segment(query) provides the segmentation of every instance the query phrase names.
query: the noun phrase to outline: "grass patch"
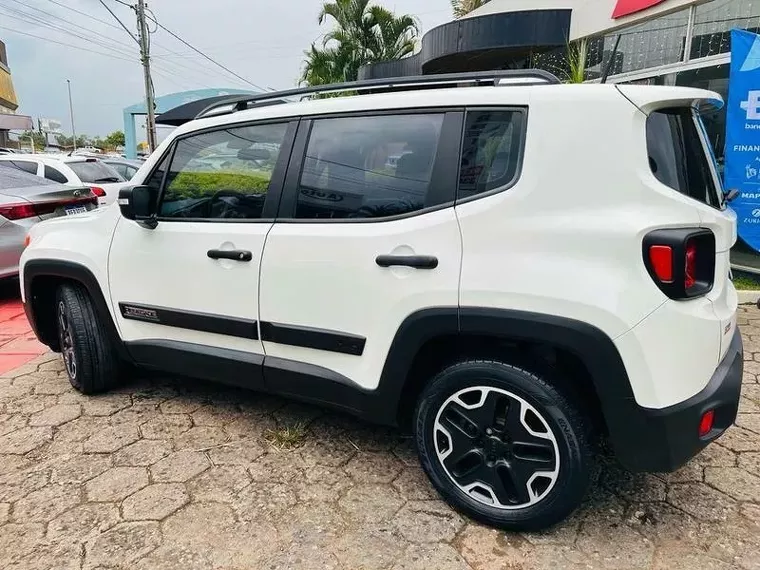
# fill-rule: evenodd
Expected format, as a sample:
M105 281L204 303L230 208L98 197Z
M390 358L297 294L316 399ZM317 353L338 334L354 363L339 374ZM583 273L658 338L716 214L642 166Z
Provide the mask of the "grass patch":
M300 422L293 425L276 429L269 429L264 432L264 439L271 445L280 449L291 449L302 445L306 435L306 426Z
M737 290L760 290L760 276L750 273L734 270L732 282Z

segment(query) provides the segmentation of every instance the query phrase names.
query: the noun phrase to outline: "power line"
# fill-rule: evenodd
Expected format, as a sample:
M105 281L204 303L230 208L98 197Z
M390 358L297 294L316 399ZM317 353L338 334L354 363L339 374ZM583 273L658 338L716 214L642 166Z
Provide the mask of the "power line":
M120 27L112 23L102 19L96 17L66 5L56 0L47 0L50 2L59 6L63 8L84 16L107 26L116 29L120 29Z
M36 35L6 27L0 26L0 29L17 34L26 36L51 43L60 45L74 49L77 49L91 53L96 54L131 63L133 60L116 56L111 54L97 51L87 47L76 46L69 43L56 41L45 37Z
M215 65L226 71L237 78L261 91L267 91L267 90L258 85L257 85L246 79L220 63L213 59L191 44L183 39L160 23L156 20L153 20L155 24L176 39ZM122 0L115 0L120 1Z
M126 26L103 0L99 0L100 2L120 25L132 38L139 45L140 43L138 39Z

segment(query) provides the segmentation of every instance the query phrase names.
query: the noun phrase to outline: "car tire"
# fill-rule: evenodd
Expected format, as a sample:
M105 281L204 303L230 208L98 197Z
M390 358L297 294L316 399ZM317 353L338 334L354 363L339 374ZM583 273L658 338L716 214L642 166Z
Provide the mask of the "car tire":
M529 371L498 361L470 360L450 366L437 375L424 389L415 411L415 438L422 466L439 494L461 513L481 522L509 531L534 531L544 529L564 519L580 505L590 484L594 458L588 421L557 388Z
M81 285L70 283L60 285L57 293L55 306L59 343L65 366L70 382L75 389L85 394L94 394L106 391L118 383L122 370L119 358L111 343L106 329L100 317L97 313L88 292Z

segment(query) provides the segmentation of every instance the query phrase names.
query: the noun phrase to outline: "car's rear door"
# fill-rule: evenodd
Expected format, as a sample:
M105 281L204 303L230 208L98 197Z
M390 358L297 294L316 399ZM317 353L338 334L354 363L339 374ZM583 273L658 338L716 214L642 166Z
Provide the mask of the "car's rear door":
M312 118L301 122L279 215L266 241L260 285L262 339L266 350L265 381L275 390L317 400L332 400L337 389L375 390L393 339L404 321L418 311L432 307L446 307L456 320L461 252L460 234L453 206L458 168L463 115L461 110L417 109Z
M264 243L273 221L297 123L281 121L223 128L179 138L146 182L160 188L158 225L152 230L125 219L120 220L114 236L109 259L109 284L121 335L138 361L183 373L213 377L244 385L257 383L264 354L258 327L259 300L258 279ZM221 152L230 157L216 168L209 168L205 156Z

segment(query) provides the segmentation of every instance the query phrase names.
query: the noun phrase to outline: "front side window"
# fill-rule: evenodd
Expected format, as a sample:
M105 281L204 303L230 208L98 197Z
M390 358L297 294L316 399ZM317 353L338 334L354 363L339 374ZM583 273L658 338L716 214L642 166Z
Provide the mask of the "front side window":
M242 127L205 133L179 140L166 179L163 197L160 207L160 217L174 219L261 219L265 200L287 130L287 123Z
M517 176L521 159L524 127L524 112L517 110L480 110L467 113L461 161L457 200L463 200L479 194L506 187L515 181Z
M386 115L370 117L353 117L315 120L312 128L300 180L295 218L302 219L345 219L378 218L407 214L425 208L444 119L444 114L413 114L409 115Z
M717 208L721 205L710 164L710 160L705 151L700 133L694 113L691 108L674 108L654 112L647 118L647 143L650 167L655 177L663 184L681 193L701 202Z

